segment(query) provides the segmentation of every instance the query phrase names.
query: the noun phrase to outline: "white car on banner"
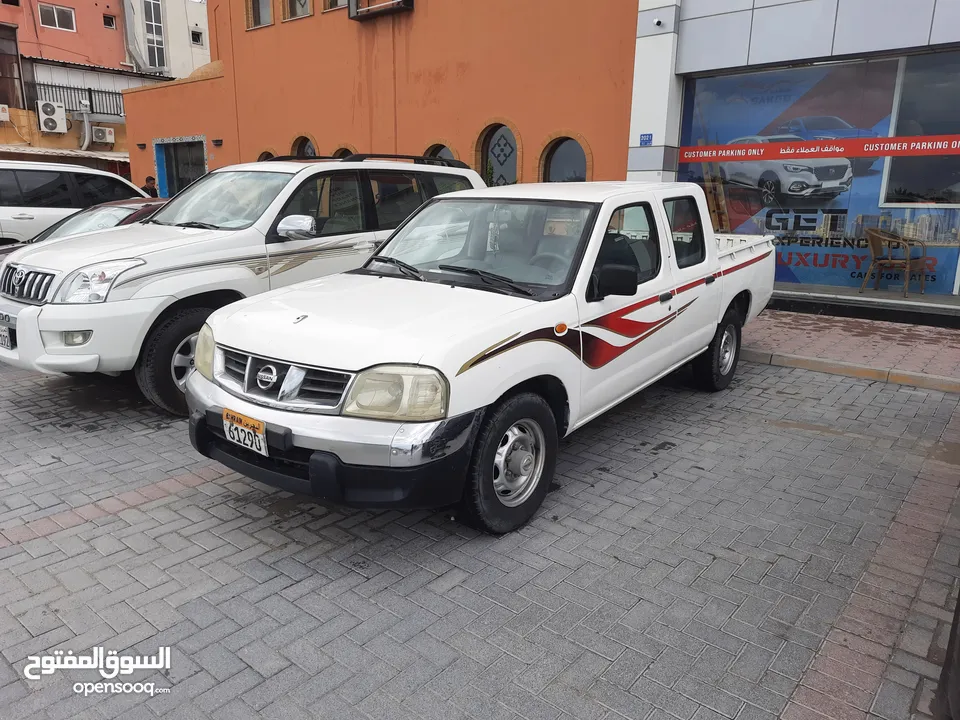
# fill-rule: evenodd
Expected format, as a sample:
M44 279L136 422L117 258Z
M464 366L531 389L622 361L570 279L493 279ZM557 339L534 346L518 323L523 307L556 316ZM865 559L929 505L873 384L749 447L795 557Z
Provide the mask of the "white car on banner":
M773 160L759 160L725 161L721 163L720 174L722 180L759 188L764 206L775 207L782 205L791 198L813 198L832 199L849 190L853 180L853 171L850 161L844 158L786 158ZM746 136L732 140L727 145L748 145L771 143L803 142L803 138L792 135Z

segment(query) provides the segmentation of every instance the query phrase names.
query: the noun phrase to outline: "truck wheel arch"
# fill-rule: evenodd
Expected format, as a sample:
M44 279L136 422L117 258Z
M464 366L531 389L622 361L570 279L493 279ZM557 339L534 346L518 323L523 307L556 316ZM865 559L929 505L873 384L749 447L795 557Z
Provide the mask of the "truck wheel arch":
M558 435L562 439L566 434L570 424L570 414L569 397L566 387L560 379L552 375L541 375L524 381L515 385L503 393L490 407L496 406L510 397L526 392L532 392L544 398L552 410L557 423Z
M734 309L738 314L741 320L741 326L746 324L749 317L750 310L752 306L752 297L749 290L744 290L734 297L727 309ZM727 315L725 310L724 315Z

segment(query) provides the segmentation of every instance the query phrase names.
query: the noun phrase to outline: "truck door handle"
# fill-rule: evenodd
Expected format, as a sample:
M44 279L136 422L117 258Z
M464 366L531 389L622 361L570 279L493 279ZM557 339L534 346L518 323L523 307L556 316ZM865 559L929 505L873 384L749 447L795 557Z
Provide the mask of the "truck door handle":
M673 297L673 293L671 292L660 294L659 299L660 303L669 302Z
M12 219L19 220L33 220L35 216L27 214L21 213L13 216L12 215Z
M705 279L705 284L708 285L712 284L716 281L716 277L712 275L711 276L707 276Z

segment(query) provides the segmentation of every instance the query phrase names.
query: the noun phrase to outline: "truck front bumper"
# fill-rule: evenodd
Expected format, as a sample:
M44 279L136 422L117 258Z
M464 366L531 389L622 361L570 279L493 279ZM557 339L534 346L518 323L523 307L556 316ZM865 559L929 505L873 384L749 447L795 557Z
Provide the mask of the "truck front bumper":
M58 304L28 305L0 297L0 323L7 327L12 345L10 349L0 348L0 361L16 367L49 373L58 372L119 372L131 369L136 361L144 335L163 306L164 298L155 298L86 304L66 305ZM89 333L89 339L81 345L69 346L64 343L64 332Z
M252 479L292 492L347 506L367 508L437 508L456 503L462 496L466 475L482 413L478 411L431 423L395 423L279 410L253 404L231 394L194 371L187 381L187 399L190 412L189 428L191 443L198 452ZM225 438L222 415L225 408L265 422L269 458L237 445Z

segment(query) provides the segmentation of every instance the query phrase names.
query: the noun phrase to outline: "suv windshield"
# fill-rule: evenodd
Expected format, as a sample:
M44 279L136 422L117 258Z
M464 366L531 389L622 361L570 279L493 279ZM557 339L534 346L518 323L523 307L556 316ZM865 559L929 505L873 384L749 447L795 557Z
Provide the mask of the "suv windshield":
M256 222L270 204L288 183L293 174L267 171L222 171L208 174L184 190L153 216L149 222L167 225L182 225L215 229L234 230L246 228Z
M28 241L30 243L59 238L114 227L139 209L139 205L124 205L120 206L100 206L81 211L70 216Z
M536 291L559 287L567 283L579 247L591 228L595 204L555 201L473 199L451 198L437 200L415 215L380 252L379 256L393 258L419 271L424 280L443 283L458 282L474 286L495 287L502 291L510 291L509 282ZM373 259L370 266L378 272L402 274L402 268Z

